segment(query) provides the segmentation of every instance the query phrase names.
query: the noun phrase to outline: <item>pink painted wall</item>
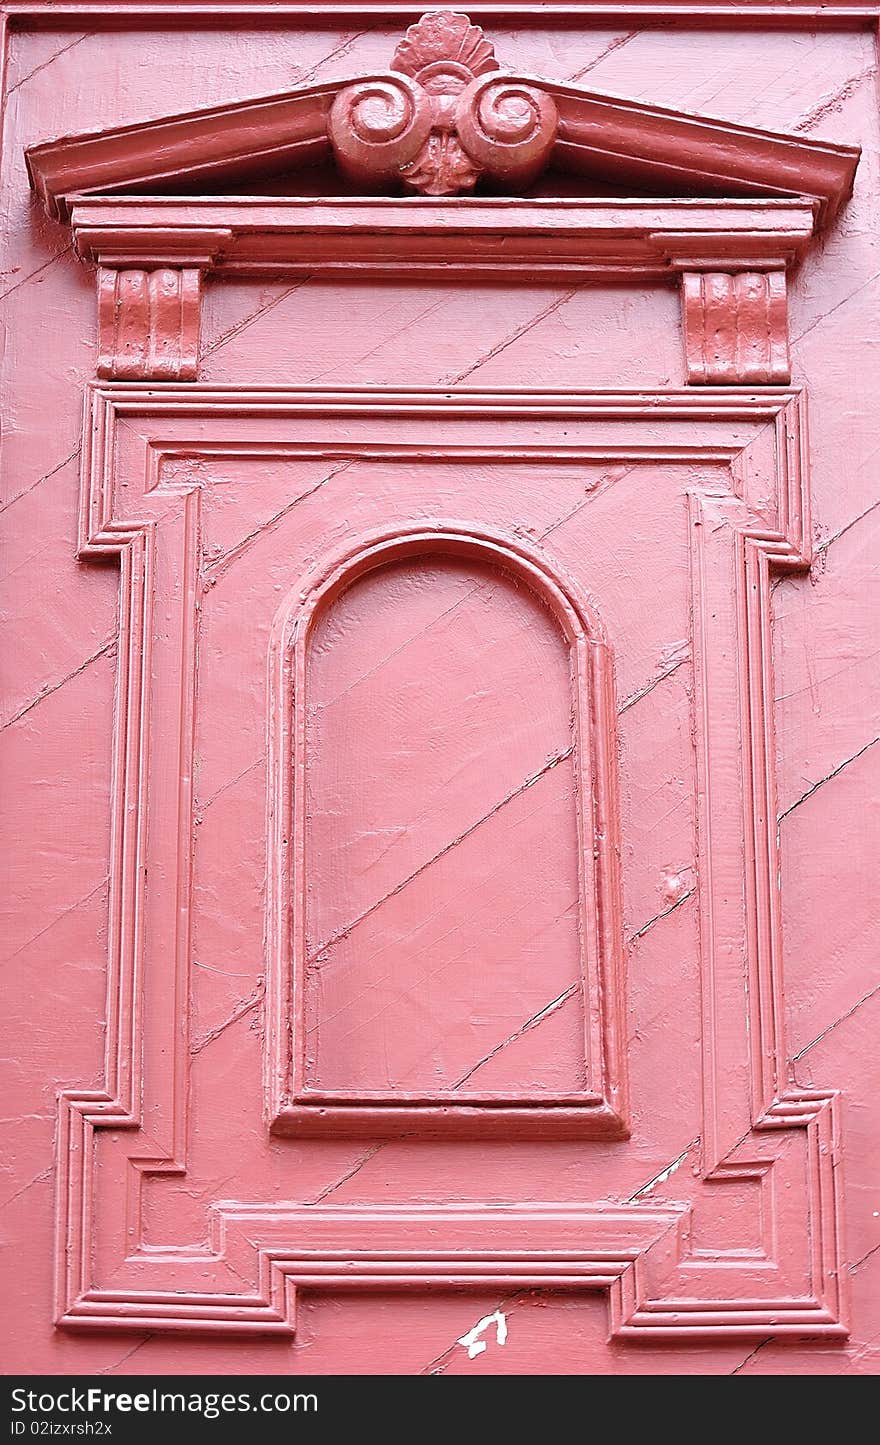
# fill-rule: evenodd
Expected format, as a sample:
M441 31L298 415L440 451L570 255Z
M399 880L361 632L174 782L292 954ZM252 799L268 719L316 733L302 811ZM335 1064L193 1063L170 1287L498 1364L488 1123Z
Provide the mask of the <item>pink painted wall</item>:
M809 387L815 568L774 584L773 620L787 1029L797 1084L844 1090L844 1243L852 1301L852 1337L838 1344L744 1341L684 1347L608 1343L606 1302L596 1294L516 1294L506 1302L509 1338L471 1360L456 1341L500 1304L498 1294L305 1295L295 1341L199 1339L55 1332L51 1319L56 1089L97 1086L102 1072L109 837L109 764L116 662L117 568L75 559L82 391L93 370L95 307L92 278L30 199L21 153L37 140L217 102L385 65L397 34L379 28L336 33L299 23L287 30L16 30L9 36L3 150L3 611L7 635L3 671L5 1057L3 1202L12 1333L5 1366L28 1371L415 1373L865 1373L877 1369L878 1300L876 878L880 838L877 651L878 122L875 39L868 29L649 29L637 25L491 29L498 52L513 66L637 98L863 147L853 200L792 281L793 381ZM655 922L695 877L686 538L670 524L659 534L650 492L621 477L614 507L598 498L595 530L560 532L557 555L599 590L614 650L620 721L625 930L630 937L628 1026L636 1110L651 1112L651 1143L626 1155L599 1141L428 1143L324 1140L313 1145L241 1136L235 1177L219 1098L260 1079L260 966L241 941L253 924L234 889L241 871L259 871L265 779L238 730L209 729L197 743L200 832L194 941L192 1170L213 1198L232 1197L255 1177L283 1196L296 1158L296 1198L342 1204L453 1199L474 1173L492 1200L648 1195L658 1203L682 1199L698 1149L689 1123L698 1091L699 942L695 896ZM315 774L310 828L337 859L354 831L355 866L317 880L309 923L316 942L389 891L443 845L445 828L534 774L567 743L565 652L551 618L503 577L448 564L372 575L344 594L314 640L312 739L328 768ZM676 296L662 289L248 284L210 283L203 330L203 378L223 384L655 388L684 384ZM458 1079L501 1038L570 985L573 955L566 845L574 826L570 769L563 762L546 775L547 801L523 819L535 898L512 923L510 888L522 889L525 872L502 875L497 894L469 867L475 917L503 954L517 1009L459 962L429 1007L447 1021L431 1056L414 1056L401 917L385 912L370 950L392 949L379 977L384 1033L341 1027L365 982L344 958L313 996L328 1024L313 1066L323 1081ZM285 504L291 476L269 470L213 488L204 516L206 553L220 574L205 609L203 647L220 658L242 624L229 615L283 566L288 539L277 532L235 572L221 564L247 533L238 505L255 486L261 527ZM500 517L512 499L549 531L597 479L563 466L544 493L526 473L421 478L432 500L450 485L460 512L475 486ZM205 1206L181 1181L151 1179L144 1194L145 1241L202 1241ZM521 1041L527 1063L549 1087L569 1086L579 1069L575 1037L563 1009ZM428 626L440 616L449 678L428 675L431 650L419 643L409 681L391 644L408 593ZM248 719L257 673L206 671L210 715ZM360 476L315 511L315 528L357 514L379 522L374 476ZM471 706L470 666L491 695L516 695L521 729L493 753L494 716ZM437 792L406 796L406 747L415 735L434 760ZM752 1247L749 1185L732 1201L724 1247ZM340 824L332 770L343 753L363 785ZM424 941L438 968L476 945L437 936ZM553 969L535 984L536 938L551 928ZM379 756L405 796L379 789L368 760ZM384 683L401 699L390 728L378 721ZM433 903L444 908L463 878L439 874ZM516 1084L518 1055L494 1066L499 1087ZM375 835L404 821L406 840L376 847ZM369 679L336 706L341 677ZM318 463L298 463L298 483L319 480ZM447 618L474 579L482 594ZM495 845L511 847L511 817Z

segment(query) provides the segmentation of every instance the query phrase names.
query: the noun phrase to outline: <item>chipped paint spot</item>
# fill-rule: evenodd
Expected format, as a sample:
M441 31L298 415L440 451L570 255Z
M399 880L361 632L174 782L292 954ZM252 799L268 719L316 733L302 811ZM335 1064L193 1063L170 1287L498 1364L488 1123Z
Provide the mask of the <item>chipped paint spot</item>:
M679 869L673 868L664 869L661 874L661 893L664 904L668 905L682 901L685 895L692 886L691 880L694 870L691 866Z
M683 1164L691 1150L699 1144L699 1137L689 1143L679 1156L678 1156L667 1166L663 1170L653 1177L630 1197L629 1202L633 1202L651 1193L657 1186L666 1182Z
M483 1318L466 1334L458 1339L457 1343L467 1350L469 1359L474 1359L486 1350L488 1342L481 1337L489 1327L494 1324L496 1328L496 1343L500 1346L505 1345L508 1335L506 1314L500 1310L496 1310L491 1314Z

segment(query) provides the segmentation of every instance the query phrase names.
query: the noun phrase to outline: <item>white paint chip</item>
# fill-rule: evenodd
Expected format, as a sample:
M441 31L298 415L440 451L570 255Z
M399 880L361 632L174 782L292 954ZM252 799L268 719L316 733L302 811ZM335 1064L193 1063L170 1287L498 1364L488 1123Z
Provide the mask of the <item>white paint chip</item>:
M496 1311L477 1322L470 1331L459 1339L456 1343L467 1349L469 1359L473 1359L486 1350L488 1342L480 1337L494 1323L496 1327L496 1343L502 1347L507 1341L508 1333L506 1316L500 1309Z
M630 1197L631 1203L650 1194L656 1186L665 1183L680 1168L687 1158L689 1153L700 1141L698 1137L690 1142L680 1155L675 1159L662 1171L656 1175Z

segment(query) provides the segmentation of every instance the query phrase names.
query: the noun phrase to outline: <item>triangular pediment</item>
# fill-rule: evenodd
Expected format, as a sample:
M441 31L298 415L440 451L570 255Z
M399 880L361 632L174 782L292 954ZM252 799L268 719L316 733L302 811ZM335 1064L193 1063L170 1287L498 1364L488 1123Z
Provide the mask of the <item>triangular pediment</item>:
M850 194L859 153L855 148L757 130L700 115L679 112L503 69L489 40L463 16L441 11L413 25L394 53L389 70L36 145L26 153L31 184L51 215L66 221L77 198L143 194L180 197L243 193L293 195L326 194L449 197L486 194L543 197L609 196L799 198L813 203L817 224L827 224Z

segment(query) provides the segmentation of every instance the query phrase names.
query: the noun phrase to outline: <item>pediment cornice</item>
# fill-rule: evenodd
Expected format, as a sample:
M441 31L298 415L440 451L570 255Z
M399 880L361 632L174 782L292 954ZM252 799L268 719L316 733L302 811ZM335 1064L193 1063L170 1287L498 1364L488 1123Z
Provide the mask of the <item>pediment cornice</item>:
M688 380L704 384L782 384L790 381L786 273L844 204L852 189L859 149L749 128L504 70L489 38L464 15L443 10L423 17L399 42L388 70L37 145L26 152L31 184L51 216L71 226L77 253L98 268L100 378L196 380L202 284L205 274L386 276L412 279L577 282L630 275L673 280L680 285ZM290 194L297 172L333 161L338 173L329 195Z
M627 194L633 186L658 194L800 197L816 202L819 225L829 222L850 194L859 152L856 148L754 129L697 114L681 112L503 69L482 31L463 16L442 12L423 18L398 46L388 70L39 144L26 152L31 184L52 217L67 220L74 197L139 191L199 194L203 187L239 189L252 179L290 173L334 156L340 169L360 190L448 195L467 193L483 177L509 193L521 192L545 172L581 176L588 194L591 181Z

